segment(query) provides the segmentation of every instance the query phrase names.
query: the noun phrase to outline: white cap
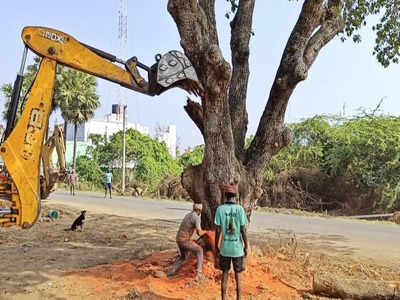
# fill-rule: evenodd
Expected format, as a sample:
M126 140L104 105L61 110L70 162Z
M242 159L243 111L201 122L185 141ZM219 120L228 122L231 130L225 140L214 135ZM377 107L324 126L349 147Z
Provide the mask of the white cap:
M202 211L202 204L200 203L194 203L193 206L193 210L197 210Z

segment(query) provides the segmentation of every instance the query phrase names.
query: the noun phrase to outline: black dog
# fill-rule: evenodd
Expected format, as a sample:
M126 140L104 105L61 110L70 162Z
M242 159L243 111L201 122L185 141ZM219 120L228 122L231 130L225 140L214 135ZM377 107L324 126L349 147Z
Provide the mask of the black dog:
M79 225L80 229L81 227L81 231L82 231L84 223L85 218L86 210L82 210L84 211L81 211L81 215L76 219L75 220L72 224L70 229L71 231L75 231Z

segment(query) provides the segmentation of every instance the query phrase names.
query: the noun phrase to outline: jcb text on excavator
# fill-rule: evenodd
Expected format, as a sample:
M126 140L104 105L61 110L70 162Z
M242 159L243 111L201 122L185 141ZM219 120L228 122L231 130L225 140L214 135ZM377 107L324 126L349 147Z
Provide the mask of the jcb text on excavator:
M47 128L52 103L56 69L58 63L69 67L119 84L134 91L151 96L158 95L171 88L178 87L197 95L201 92L201 87L192 64L184 54L178 51L171 51L162 56L156 54L156 62L150 67L142 64L135 56L125 61L111 54L79 42L71 36L57 30L43 27L25 27L22 32L22 38L25 45L21 67L14 84L6 129L0 148L0 155L3 159L6 169L0 177L0 197L10 203L9 208L0 208L0 226L8 226L17 225L23 228L29 228L34 224L40 213L40 187L44 195L48 194L53 186L54 180L49 172L44 171L44 179L40 185L40 162L42 154L44 134ZM25 62L28 48L34 52L42 58L39 70L28 96L25 107L17 123L16 116L22 85ZM143 78L139 72L138 68L147 72L147 81ZM49 165L49 154L44 151L45 165Z

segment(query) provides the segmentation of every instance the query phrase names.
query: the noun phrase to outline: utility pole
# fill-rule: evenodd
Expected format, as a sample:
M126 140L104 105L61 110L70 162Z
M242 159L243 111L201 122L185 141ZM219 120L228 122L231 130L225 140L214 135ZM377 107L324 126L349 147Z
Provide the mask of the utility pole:
M123 141L122 145L123 149L122 150L123 154L122 161L122 194L126 193L125 192L125 176L126 158L126 137L125 139L126 131L126 117L127 105L124 104L123 107Z

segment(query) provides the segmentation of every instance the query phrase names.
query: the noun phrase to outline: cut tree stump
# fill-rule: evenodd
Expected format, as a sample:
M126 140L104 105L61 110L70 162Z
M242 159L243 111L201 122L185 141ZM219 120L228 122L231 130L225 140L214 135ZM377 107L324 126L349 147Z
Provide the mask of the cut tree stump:
M400 281L384 281L368 280L346 279L341 278L329 274L315 275L313 282L313 294L338 298L345 299L374 300L390 300L400 300Z

